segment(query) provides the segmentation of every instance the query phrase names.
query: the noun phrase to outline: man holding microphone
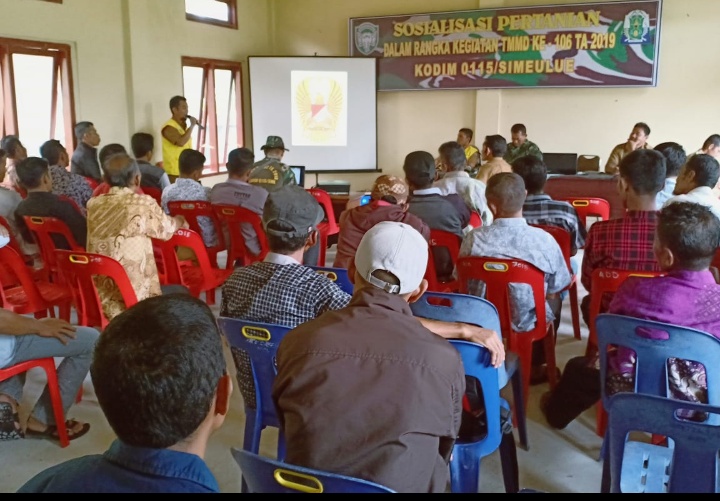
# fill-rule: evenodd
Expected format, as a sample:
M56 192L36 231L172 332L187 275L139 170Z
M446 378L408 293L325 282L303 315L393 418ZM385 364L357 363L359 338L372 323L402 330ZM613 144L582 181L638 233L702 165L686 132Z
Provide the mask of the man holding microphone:
M193 148L192 139L192 135L196 126L201 128L196 118L188 115L188 107L186 99L181 96L176 96L171 99L169 105L173 117L164 124L161 132L162 136L163 167L169 178L172 184L179 175L179 157L182 151Z

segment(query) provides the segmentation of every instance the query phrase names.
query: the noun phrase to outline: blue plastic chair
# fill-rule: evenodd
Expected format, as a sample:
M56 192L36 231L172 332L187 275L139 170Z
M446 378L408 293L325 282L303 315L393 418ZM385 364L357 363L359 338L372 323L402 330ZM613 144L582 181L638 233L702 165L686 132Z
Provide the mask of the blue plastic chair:
M309 266L318 273L325 275L329 279L337 284L342 290L351 295L353 294L353 285L349 278L348 270L343 268L339 268L315 266Z
M262 431L269 426L279 428L277 450L277 458L283 461L285 454L285 441L272 398L272 385L277 373L275 355L280 342L290 328L278 325L246 321L241 319L220 317L218 324L230 347L237 370L237 378L239 389L243 397L245 413L245 424L243 449L256 453L259 452ZM245 480L243 478L243 492L246 492Z
M395 491L376 483L357 478L327 472L288 464L267 458L241 449L231 448L231 452L241 471L243 477L247 482L250 493L306 493L310 494L319 493L394 493Z
M609 396L606 391L606 384L608 369L608 348L614 346L623 346L634 350L636 354L635 392L666 398L670 396L668 384L667 367L667 358L678 358L695 361L704 365L708 390L708 405L720 405L720 339L701 331L689 328L626 316L611 314L600 314L596 320L600 361L602 406L608 411L610 401L614 396ZM610 488L610 477L608 457L608 447L604 439L600 457L604 458L601 492L608 492ZM665 340L651 339L638 334L637 329L653 330L666 332L670 338Z
M718 478L718 454L720 450L720 428L716 424L720 419L720 407L686 402L678 400L636 393L620 393L610 398L608 405L609 416L608 435L609 460L611 473L611 493L720 493ZM636 440L628 440L628 433L639 431L662 435L669 438L670 448ZM678 410L689 410L706 413L713 418L705 422L689 421L678 416Z

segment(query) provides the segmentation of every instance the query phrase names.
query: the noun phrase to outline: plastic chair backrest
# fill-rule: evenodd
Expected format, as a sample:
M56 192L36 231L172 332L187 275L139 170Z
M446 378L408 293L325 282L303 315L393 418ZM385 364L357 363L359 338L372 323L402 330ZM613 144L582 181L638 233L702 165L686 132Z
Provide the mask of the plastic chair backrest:
M557 199L563 201L570 203L575 209L582 224L587 226L587 217L598 217L604 220L610 220L610 205L608 201L602 198L588 197L562 197Z
M597 341L597 332L595 326L595 320L601 312L603 297L606 294L615 293L626 279L630 277L644 277L649 278L663 276L664 272L648 272L608 269L604 268L598 268L593 271L591 277L591 283L589 315L590 322L587 352L590 353L598 346Z
M720 407L675 400L656 396L633 393L621 393L612 397L609 403L609 416L608 439L611 485L611 492L616 493L715 493L719 492L718 471L718 453L720 449L720 428L715 423L720 422ZM640 431L668 437L672 440L671 448L643 442L628 441L628 433ZM712 418L705 422L690 421L677 416L680 409L706 413Z
M4 269L0 275L0 297L3 303L2 307L6 309L13 310L13 304L9 302L6 294L8 287L14 287L19 285L23 289L27 303L24 307L22 312L16 310L16 313L28 314L47 310L50 306L43 298L38 287L38 283L34 280L29 268L24 262L20 254L9 245L0 248L0 267Z
M573 272L570 261L570 257L572 244L571 239L571 234L565 229L557 226L542 224L532 224L531 226L542 229L551 235L556 241L562 252L570 274L573 275Z
M431 229L429 243L430 249L430 253L428 261L428 267L433 269L432 275L429 268L425 274L428 278L429 290L436 292L457 292L460 283L456 280L441 282L437 276L437 270L433 256L435 255L437 249L445 248L452 262L453 267L455 266L459 255L461 241L456 234L444 231ZM434 280L430 279L434 276Z
M109 323L103 312L102 306L93 277L106 277L114 282L120 293L127 309L138 303L137 297L126 271L120 263L114 259L104 255L82 252L56 250L56 258L58 267L66 282L71 288L78 315L78 325L93 327L104 329Z
M197 232L186 229L178 229L169 240L152 239L153 247L162 255L162 267L166 284L177 284L187 286L193 296L198 296L204 290L209 287L209 283L214 277L213 269L208 254L201 236ZM182 266L176 251L178 247L185 247L191 249L195 256L194 261L204 280L195 284L186 283L182 270Z
M268 458L247 451L232 447L231 452L241 471L251 493L347 493L395 493L391 489L375 483L361 479L293 465Z
M711 263L711 266L717 268L719 272L720 270L720 248L718 249L717 249L714 255L713 259Z
M328 234L332 235L339 232L339 227L336 220L334 208L329 193L324 190L317 188L309 188L307 191L316 198L324 210L328 227Z
M596 155L579 155L577 162L577 172L599 171L600 165L600 157Z
M345 292L351 295L353 294L354 284L349 280L348 270L343 268L339 268L315 266L310 266L310 268L323 275L333 282Z
M11 226L9 222L4 217L0 217L0 224L7 229L10 239L9 246L13 248L16 252L22 256L24 254L21 247L14 234Z
M269 251L267 240L260 216L252 211L238 206L218 204L212 206L216 214L218 219L224 223L228 229L230 241L228 244L228 267L238 259L242 260L244 266L263 260ZM257 236L261 251L259 256L252 256L246 247L244 238L241 231L241 223L247 223L251 225Z
M156 200L159 206L160 204L161 206L162 189L161 191L159 188L144 186L142 188L143 193L150 196Z
M612 346L624 346L636 352L636 372L635 383L637 392L665 397L669 397L667 363L668 358L677 358L699 362L705 366L708 395L708 404L720 405L720 339L702 331L665 323L612 314L600 314L595 321L598 336L601 374L601 381L607 381L608 348ZM669 339L651 339L642 335L642 331L648 330L666 332ZM608 400L613 397L605 394L605 384L602 385L603 404L608 409Z
M469 224L471 226L474 228L477 228L482 226L482 221L481 216L476 212L471 210L471 214Z
M243 397L246 415L243 449L258 453L259 449L261 431L268 426L279 427L279 421L272 398L272 386L277 373L275 355L279 344L290 328L278 325L247 321L239 319L219 317L218 324L230 347L237 369L238 384ZM278 442L278 458L284 459L284 439L281 432Z
M188 222L190 229L202 235L202 230L198 222L198 217L206 217L210 219L215 227L218 240L218 245L210 249L225 249L224 234L222 230L222 226L210 202L204 201L173 201L167 203L167 205L170 215L174 216L183 215Z
M28 228L33 235L39 248L44 265L49 272L53 280L57 278L57 267L55 251L60 248L64 247L66 243L70 250L78 252L85 252L85 248L79 245L74 238L67 224L61 220L51 217L23 216L24 220ZM63 237L66 242L61 244L62 240Z
M100 185L100 182L91 177L83 176L83 177L86 181L93 191Z

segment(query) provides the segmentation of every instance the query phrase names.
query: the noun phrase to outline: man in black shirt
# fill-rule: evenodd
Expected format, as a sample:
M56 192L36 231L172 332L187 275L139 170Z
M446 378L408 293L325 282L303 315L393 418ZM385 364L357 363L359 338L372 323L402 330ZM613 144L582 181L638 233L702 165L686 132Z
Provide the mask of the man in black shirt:
M71 162L71 172L77 174L94 179L99 182L102 180L100 165L98 161L97 148L101 141L100 137L94 126L91 122L81 122L76 125L74 130L78 143L78 148L74 151Z

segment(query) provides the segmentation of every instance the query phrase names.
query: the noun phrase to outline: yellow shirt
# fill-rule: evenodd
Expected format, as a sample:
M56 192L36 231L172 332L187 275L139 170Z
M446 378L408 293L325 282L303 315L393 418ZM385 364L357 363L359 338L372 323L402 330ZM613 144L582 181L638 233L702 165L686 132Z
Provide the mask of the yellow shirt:
M479 152L478 148L472 145L468 145L465 149L465 154L468 161L470 160L472 156Z
M161 133L162 139L163 167L166 173L171 176L179 176L179 157L183 150L193 149L192 138L183 146L178 146L168 141ZM161 131L167 127L171 127L178 131L182 135L186 134L186 129L172 118L164 124Z

